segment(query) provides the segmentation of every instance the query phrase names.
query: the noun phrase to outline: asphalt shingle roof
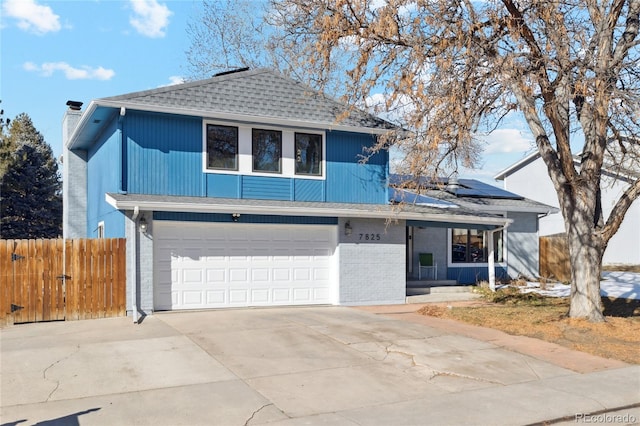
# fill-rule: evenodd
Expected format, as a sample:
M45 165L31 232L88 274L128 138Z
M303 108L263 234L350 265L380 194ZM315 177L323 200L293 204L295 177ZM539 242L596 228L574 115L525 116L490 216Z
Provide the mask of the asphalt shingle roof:
M106 101L117 101L129 104L201 111L205 113L223 113L326 124L328 126L339 123L347 126L385 129L393 127L390 123L358 109L351 108L275 71L268 69L256 69L236 72L202 80L110 97L100 99Z

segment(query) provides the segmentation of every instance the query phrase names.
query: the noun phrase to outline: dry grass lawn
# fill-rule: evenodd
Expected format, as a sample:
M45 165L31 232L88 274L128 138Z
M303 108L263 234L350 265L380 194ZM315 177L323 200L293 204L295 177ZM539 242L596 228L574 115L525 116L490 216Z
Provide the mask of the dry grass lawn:
M569 299L544 297L534 293L522 294L515 288L508 288L486 296L490 300L461 304L436 304L423 307L418 313L426 315L457 320L486 327L496 328L510 334L527 336L555 343L573 349L599 356L636 364L640 364L640 300L603 298L604 312L607 322L600 324L594 324L586 321L567 318Z

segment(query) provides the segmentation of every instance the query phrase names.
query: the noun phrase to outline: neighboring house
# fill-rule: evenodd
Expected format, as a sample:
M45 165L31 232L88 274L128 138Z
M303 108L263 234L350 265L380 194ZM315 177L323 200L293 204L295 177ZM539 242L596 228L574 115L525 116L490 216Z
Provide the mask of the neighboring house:
M504 188L532 199L558 208L559 204L556 191L548 174L547 168L539 154L536 152L500 172L494 179L504 181ZM617 233L611 239L603 257L603 265L640 265L640 201L636 200L631 206ZM603 171L601 188L603 213L606 220L614 206L631 181L637 179L638 172L628 172L631 176L624 176L619 173L615 173L605 167ZM565 232L564 218L559 210L555 213L550 214L540 219L540 236L554 235Z
M537 265L537 213L541 205L511 207L485 204L481 213L473 202L464 205L458 197L445 201L424 197L400 207L389 201L399 193L389 187L389 158L387 152L378 153L362 165L361 157L391 125L362 111L351 109L273 71L259 69L222 74L210 79L95 100L82 112L80 102L71 102L63 120L64 147L64 238L95 237L126 237L128 258L128 309L148 313L158 310L309 304L340 304L351 305L405 303L407 277L416 277L418 253L429 250L439 263L437 278L446 277L469 283L488 276L487 261L476 253L464 253L464 263L452 258L452 247L477 250L487 232L511 224L495 270L536 275ZM518 260L521 241L527 241L525 257ZM449 229L465 229L463 238Z

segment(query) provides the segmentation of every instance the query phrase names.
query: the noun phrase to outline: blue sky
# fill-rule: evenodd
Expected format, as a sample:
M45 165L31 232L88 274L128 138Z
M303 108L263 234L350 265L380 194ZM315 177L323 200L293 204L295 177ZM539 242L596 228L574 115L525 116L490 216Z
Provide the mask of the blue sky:
M1 43L0 96L6 119L26 111L59 158L62 151L61 122L67 100L83 101L87 106L92 99L155 88L177 82L188 75L186 52L191 45L186 26L197 19L202 3L198 0L1 0L0 33ZM496 173L533 151L532 139L521 120L514 116L488 138L481 169L473 171L461 171L461 177L474 177L496 185L492 178Z

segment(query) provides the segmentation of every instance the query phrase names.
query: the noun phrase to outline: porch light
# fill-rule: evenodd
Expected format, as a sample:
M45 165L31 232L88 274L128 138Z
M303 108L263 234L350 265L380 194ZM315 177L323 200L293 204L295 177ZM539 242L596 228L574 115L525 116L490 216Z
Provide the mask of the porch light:
M146 220L143 215L143 217L140 218L139 222L140 230L144 233L146 234L148 227Z
M238 222L239 219L241 215L238 213L234 213L230 216L232 216L232 221L234 222Z
M351 226L350 221L348 221L345 223L345 227L344 231L346 236L347 236L351 235L353 230Z

